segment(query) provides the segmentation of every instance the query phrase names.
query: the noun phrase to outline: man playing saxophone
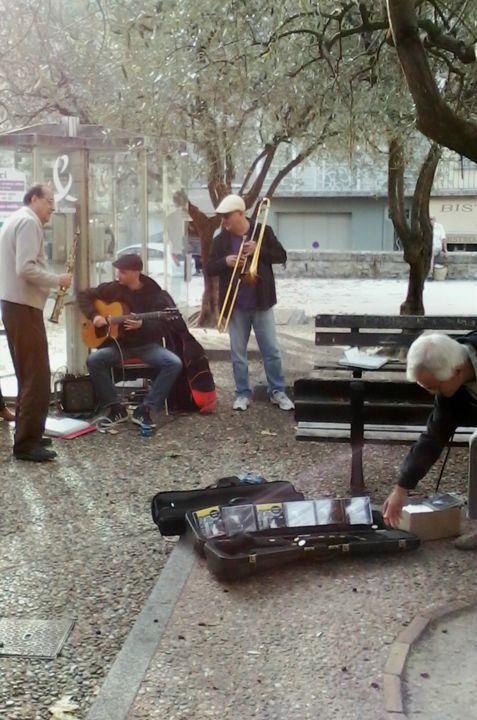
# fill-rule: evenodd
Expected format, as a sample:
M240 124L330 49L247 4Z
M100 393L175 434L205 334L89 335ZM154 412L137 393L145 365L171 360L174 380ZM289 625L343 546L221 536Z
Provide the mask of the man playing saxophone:
M257 276L252 285L246 281L240 283L237 293L233 292L234 303L228 324L232 362L236 391L233 410L247 411L251 397L248 372L247 347L252 327L262 356L268 385L270 401L281 409L286 411L294 409L294 403L286 396L281 356L277 340L273 308L277 301L272 263L286 263L287 253L277 239L271 227L267 225L263 228L262 240L258 261ZM256 251L256 237L251 225L245 214L246 206L242 197L232 194L225 197L215 210L222 220L222 231L214 240L206 271L210 276L219 275L219 301L221 306L225 304L229 284L233 282L234 265L239 264L237 276L245 270L244 266ZM261 235L260 225L256 224L259 239Z
M0 233L0 294L2 317L18 384L15 432L13 454L17 459L38 462L50 461L56 457L56 453L48 448L52 440L43 437L50 398L50 373L47 340L43 316L43 311L51 287L69 288L72 280L72 273L55 274L48 270L44 248L43 226L48 222L54 210L54 197L51 188L43 184L35 184L24 195L24 206L12 214L4 224Z

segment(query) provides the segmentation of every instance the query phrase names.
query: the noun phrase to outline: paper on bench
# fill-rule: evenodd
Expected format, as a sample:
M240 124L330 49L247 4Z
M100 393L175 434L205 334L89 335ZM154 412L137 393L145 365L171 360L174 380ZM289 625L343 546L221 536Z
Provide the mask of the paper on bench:
M384 366L389 361L389 357L378 355L371 356L364 352L360 351L357 347L353 347L344 352L344 357L339 360L339 364L347 366L353 366L365 369L378 369Z

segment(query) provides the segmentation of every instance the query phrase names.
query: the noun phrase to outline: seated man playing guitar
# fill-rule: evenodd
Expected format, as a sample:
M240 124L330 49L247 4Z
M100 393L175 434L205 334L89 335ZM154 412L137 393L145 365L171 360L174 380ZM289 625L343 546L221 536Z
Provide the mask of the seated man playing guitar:
M180 317L172 299L153 279L142 274L143 265L141 257L135 254L125 254L112 263L117 271L117 280L78 293L79 306L86 319L83 325L83 336L89 347L101 347L88 355L87 364L101 411L111 424L125 422L128 418L127 409L121 403L111 375L111 369L129 358L138 358L149 365L160 370L142 404L135 409L131 420L136 424L155 427L151 417L151 409L160 410L168 396L175 381L182 369L182 362L180 358L162 345L163 328L168 318ZM105 313L105 303L120 303L121 318L108 317ZM87 341L88 332L92 337L91 342Z

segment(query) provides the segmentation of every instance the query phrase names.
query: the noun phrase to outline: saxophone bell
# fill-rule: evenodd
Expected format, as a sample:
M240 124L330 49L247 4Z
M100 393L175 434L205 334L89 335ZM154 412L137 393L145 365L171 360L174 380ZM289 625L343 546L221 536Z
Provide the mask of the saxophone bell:
M50 322L57 324L64 307L65 296L66 292L66 288L60 287L58 291L54 306L51 314L49 318L48 318Z

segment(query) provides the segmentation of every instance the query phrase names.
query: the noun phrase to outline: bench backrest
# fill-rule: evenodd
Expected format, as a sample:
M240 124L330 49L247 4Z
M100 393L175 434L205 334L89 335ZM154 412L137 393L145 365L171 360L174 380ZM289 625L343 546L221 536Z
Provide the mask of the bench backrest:
M460 336L477 329L477 317L443 316L389 316L318 314L315 318L315 344L321 346L344 346L348 345L362 347L387 346L409 347L416 338L424 331L442 332L452 336Z
M404 381L346 380L303 378L295 381L294 388L295 416L296 421L350 423L356 416L357 411L361 415L364 423L384 425L424 425L433 407L433 396L417 384ZM361 397L364 401L360 410L352 402L353 391L355 397Z

